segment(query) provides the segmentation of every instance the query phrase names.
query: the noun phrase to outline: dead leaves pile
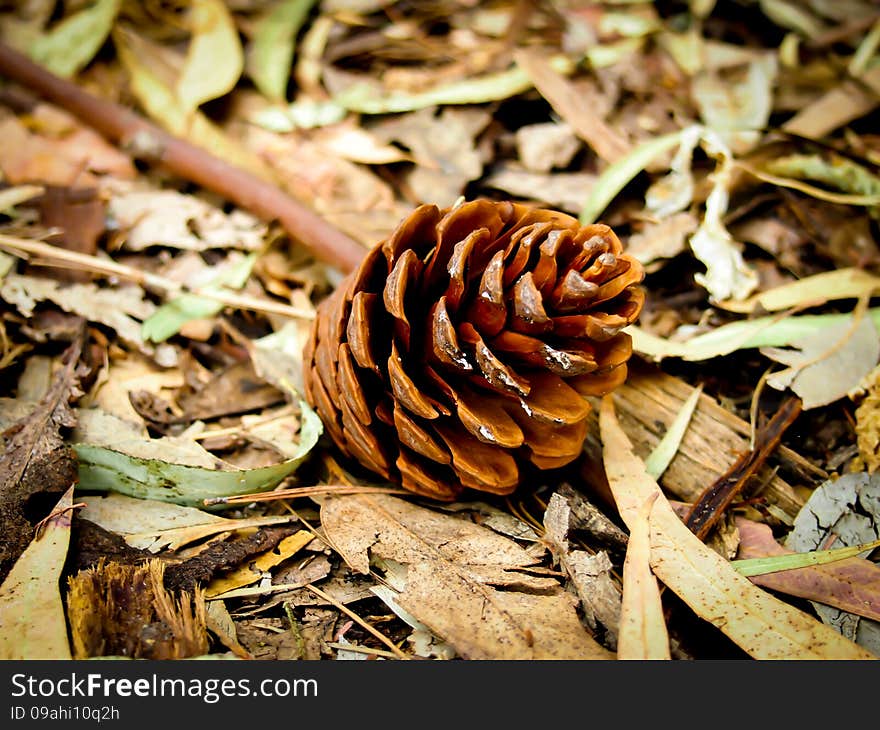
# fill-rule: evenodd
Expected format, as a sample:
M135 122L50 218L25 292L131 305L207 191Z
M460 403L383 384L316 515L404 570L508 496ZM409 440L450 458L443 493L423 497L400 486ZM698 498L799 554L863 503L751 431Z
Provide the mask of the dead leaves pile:
M681 632L669 596L729 641L729 651L757 658L874 658L880 655L880 578L872 555L878 536L878 401L880 250L877 246L880 146L871 126L880 100L880 20L873 2L688 2L671 12L651 3L415 3L284 0L172 2L21 3L0 13L0 38L55 73L102 97L136 108L162 128L277 186L367 247L382 238L416 205L484 196L517 199L608 223L647 268L648 305L632 335L636 355L628 383L599 404L582 465L564 474L540 475L521 501L433 506L347 472L321 440L322 423L301 399L301 351L315 306L340 277L277 226L145 163L156 150L115 148L81 121L20 87L0 92L0 432L0 518L5 539L0 555L0 657L9 658L107 656L350 659L700 659ZM789 444L760 466L704 545L681 521L693 503L754 445L760 407L786 393L795 397L817 431L829 413L853 439L800 454ZM761 369L737 374L750 402L727 396L708 371L738 357L759 359ZM689 364L696 388L656 366ZM123 602L99 599L109 586L125 594Z

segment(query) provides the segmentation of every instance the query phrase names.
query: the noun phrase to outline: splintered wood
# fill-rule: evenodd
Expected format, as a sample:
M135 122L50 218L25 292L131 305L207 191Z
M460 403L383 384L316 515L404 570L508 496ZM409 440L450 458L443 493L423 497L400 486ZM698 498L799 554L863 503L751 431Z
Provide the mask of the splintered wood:
M671 495L685 502L694 502L744 452L749 450L750 425L718 404L710 395L702 394L676 454L659 480L660 485ZM660 441L693 389L685 381L634 361L627 381L614 392L614 403L622 427L632 442L638 457L645 459ZM790 472L815 479L825 474L791 449L779 448L768 464L758 471L757 478L743 496L764 498L774 516L789 524L806 501L795 487L778 474L774 466L777 462ZM596 422L591 427L585 448L591 464L601 464L601 449ZM605 494L605 480L599 468L588 467L587 479ZM597 402L594 412L599 413Z

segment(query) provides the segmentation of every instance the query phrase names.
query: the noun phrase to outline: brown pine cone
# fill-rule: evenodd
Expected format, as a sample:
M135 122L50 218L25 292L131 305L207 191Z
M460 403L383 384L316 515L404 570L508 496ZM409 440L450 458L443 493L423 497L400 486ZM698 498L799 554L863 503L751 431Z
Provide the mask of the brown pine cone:
M644 301L642 265L622 252L620 240L606 224L582 225L563 213L513 203L478 200L441 210L431 204L419 207L366 256L361 265L320 305L304 355L305 396L322 418L327 432L342 451L382 477L419 494L445 500L455 499L466 487L503 495L516 489L527 463L541 469L563 466L581 453L590 407L584 396L602 396L624 382L632 349L630 336L620 330L637 319Z

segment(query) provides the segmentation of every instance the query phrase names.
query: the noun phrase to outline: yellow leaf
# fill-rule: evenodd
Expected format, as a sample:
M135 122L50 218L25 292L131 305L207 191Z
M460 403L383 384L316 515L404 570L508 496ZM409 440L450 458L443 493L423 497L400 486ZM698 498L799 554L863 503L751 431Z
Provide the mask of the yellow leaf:
M752 296L744 300L729 300L716 302L716 306L731 311L741 313L750 313L760 306L764 310L770 312L780 311L792 307L807 305L811 306L834 300L854 298L872 294L880 289L880 278L864 270L855 268L845 268L809 276L788 284L781 285Z
M69 545L73 491L72 485L59 501L41 532L37 534L13 566L0 588L0 659L71 659L64 608L59 590L59 581Z
M643 462L636 456L628 438L619 425L611 398L606 395L600 407L599 420L606 474L620 515L631 531L636 523L638 510L652 494L657 494L650 521L651 568L658 579L674 592L699 616L715 626L752 657L758 659L873 659L873 655L828 626L755 586L732 567L730 563L700 541L681 521L656 483L645 470Z
M184 67L177 82L176 95L184 110L191 112L207 101L218 98L232 90L241 76L244 60L243 52L235 24L225 4L220 0L194 0L191 9L191 37Z

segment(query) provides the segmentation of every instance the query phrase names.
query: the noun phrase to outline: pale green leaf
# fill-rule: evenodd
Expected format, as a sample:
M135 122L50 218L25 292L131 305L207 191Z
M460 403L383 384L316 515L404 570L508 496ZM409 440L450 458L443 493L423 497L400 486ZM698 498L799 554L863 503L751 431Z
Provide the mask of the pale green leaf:
M137 498L158 500L193 507L204 507L205 500L266 491L273 488L283 479L293 473L306 458L324 430L318 415L305 402L300 401L303 422L300 431L300 453L278 464L247 470L233 469L216 469L172 463L163 460L131 456L120 451L101 446L82 443L73 443L79 462L79 488L84 490L113 491Z
M704 360L725 355L740 349L770 346L789 346L825 327L833 327L842 332L852 321L852 313L791 316L787 317L769 316L727 324L685 341L676 341L657 337L633 325L624 330L632 336L634 351L658 361L665 357L678 357L690 361ZM876 326L880 327L880 308L874 308L867 311Z
M529 76L520 66L514 66L509 70L442 85L425 91L412 93L400 92L381 93L368 83L355 83L336 95L333 100L337 104L351 111L367 114L382 114L412 111L436 105L476 104L506 99L529 90L533 86ZM550 59L555 70L561 73L571 73L574 65L566 56L556 56Z
M821 22L807 10L803 7L803 3L786 0L759 0L760 8L769 19L780 26L794 31L808 38L815 38L823 32L824 28Z
M880 291L880 278L862 269L852 268L845 268L805 277L794 282L778 286L739 301L732 300L717 302L716 305L728 311L743 313L750 313L759 307L768 312L774 312L798 306L814 306L830 301L842 299L857 298Z
M815 154L794 154L769 160L761 167L764 171L772 175L812 181L834 188L845 194L864 197L872 205L880 201L880 178L863 166L840 156L835 156L831 159Z
M284 101L286 97L286 89L291 73L296 37L314 4L314 0L285 0L274 5L257 25L247 59L247 71L259 91L272 101Z
M146 341L161 342L177 333L184 324L193 320L213 317L223 309L224 304L216 300L189 294L185 294L177 297L159 307L142 325L142 336ZM250 254L223 271L202 289L207 292L221 294L225 288L241 288L247 281L257 257L257 254Z
M70 538L71 515L74 489L72 485L58 502L47 521L15 563L0 587L0 660L49 659L71 659L64 608L59 590L59 582L67 555Z
M652 139L638 146L628 154L607 167L599 177L579 217L582 225L592 224L609 204L633 178L645 169L656 158L672 149L681 142L687 132L687 128L682 130Z
M779 556L736 560L730 562L737 572L746 577L754 576L817 565L826 564L849 558L856 557L863 552L867 553L880 546L880 539L869 543L826 550L793 553Z
M645 461L645 469L655 480L660 478L676 453L689 424L702 392L702 383L693 389L660 441Z
M223 96L234 88L243 71L244 57L237 30L229 10L221 0L194 0L190 8L191 18L190 27L191 35L185 63L176 86L176 95L185 112L192 112L203 103Z
M57 75L68 78L74 75L91 61L108 37L120 7L120 0L97 0L95 3L73 14L61 21L50 30L33 41L28 51L32 59Z

